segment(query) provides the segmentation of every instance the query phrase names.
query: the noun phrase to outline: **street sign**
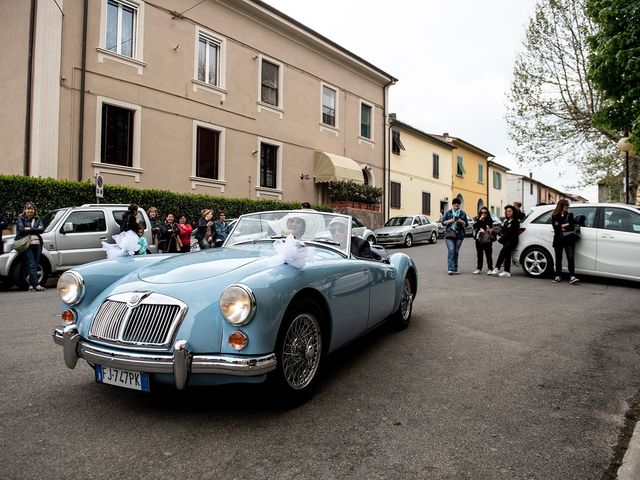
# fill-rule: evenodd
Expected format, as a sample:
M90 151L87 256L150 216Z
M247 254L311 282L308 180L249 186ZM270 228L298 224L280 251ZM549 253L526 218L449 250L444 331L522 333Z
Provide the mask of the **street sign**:
M95 194L97 198L103 198L103 191L104 183L102 175L98 174L96 177L96 189Z

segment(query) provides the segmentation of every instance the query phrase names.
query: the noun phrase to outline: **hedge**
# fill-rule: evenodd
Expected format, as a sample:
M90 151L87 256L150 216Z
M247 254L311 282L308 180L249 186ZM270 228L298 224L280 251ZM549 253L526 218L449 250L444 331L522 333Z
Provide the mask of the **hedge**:
M215 197L203 194L182 194L156 189L139 189L116 185L104 185L104 197L100 203L129 204L134 203L145 209L154 206L158 209L162 219L167 212L186 215L189 221L194 222L201 216L201 211L206 208L216 211L224 210L227 214L227 218L234 218L246 213L260 211L298 209L302 207L300 202L286 202L274 200L255 200L244 198ZM18 214L22 213L24 202L32 201L36 204L40 218L56 208L82 205L88 203L96 203L94 182L88 181L59 180L48 178L0 175L0 207L12 223L16 221ZM316 210L329 211L328 207L321 205L312 205Z

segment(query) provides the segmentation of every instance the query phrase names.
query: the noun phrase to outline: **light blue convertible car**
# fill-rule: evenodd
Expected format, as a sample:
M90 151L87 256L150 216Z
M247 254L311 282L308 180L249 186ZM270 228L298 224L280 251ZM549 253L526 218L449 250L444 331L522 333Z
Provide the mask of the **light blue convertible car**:
M191 253L119 257L87 264L64 273L59 279L58 290L63 303L62 326L53 331L54 341L63 347L64 362L72 369L81 357L93 367L98 382L147 391L156 383L173 384L178 390L190 386L243 382L256 383L270 380L276 389L293 400L306 398L312 391L326 355L387 320L400 329L408 325L417 288L417 269L411 258L403 253L389 255L373 246L375 260L359 258L351 253L358 239L351 237L351 217L308 210L254 213L240 217L222 248Z

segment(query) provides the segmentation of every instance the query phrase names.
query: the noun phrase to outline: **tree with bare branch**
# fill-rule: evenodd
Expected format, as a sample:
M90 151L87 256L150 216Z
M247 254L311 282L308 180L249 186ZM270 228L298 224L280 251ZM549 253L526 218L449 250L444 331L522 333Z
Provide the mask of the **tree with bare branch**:
M593 116L601 107L603 98L599 90L595 88L588 75L590 53L588 39L597 33L597 27L586 13L584 0L539 0L524 37L523 48L517 55L514 67L514 76L508 99L506 118L510 135L517 146L512 152L520 162L525 164L568 163L578 166L582 173L582 181L586 184L592 184L601 179L613 179L620 174L622 166L617 144L622 133L600 125L594 127Z

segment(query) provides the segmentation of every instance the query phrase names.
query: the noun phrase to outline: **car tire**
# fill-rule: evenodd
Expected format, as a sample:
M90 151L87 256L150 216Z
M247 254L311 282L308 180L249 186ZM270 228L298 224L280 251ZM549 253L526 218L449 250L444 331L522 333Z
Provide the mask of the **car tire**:
M275 350L277 365L276 370L270 374L272 384L283 406L288 407L299 405L308 399L314 391L324 356L323 335L322 323L324 318L321 310L315 302L307 299L296 300L288 309L278 334Z
M431 235L429 242L431 244L435 244L437 241L437 232L434 230Z
M369 236L367 239L367 241L371 244L376 244L376 240L374 236Z
M23 259L18 259L13 265L11 269L11 278L14 284L21 290L27 290L29 286L28 279L28 275L26 269L26 265ZM50 269L47 263L41 258L37 267L38 285L46 286L50 273Z
M411 234L407 234L404 241L404 245L406 248L410 248L413 244L413 238Z
M403 280L400 303L398 308L391 316L390 323L393 328L397 330L402 330L407 328L410 322L412 311L412 306L414 298L414 291L412 281L407 275Z
M533 246L526 249L521 256L520 261L523 271L527 276L537 278L550 277L553 272L553 260L551 255L547 250L542 247L537 246Z
M0 291L5 291L10 289L14 284L13 279L9 276L5 277L0 277Z

